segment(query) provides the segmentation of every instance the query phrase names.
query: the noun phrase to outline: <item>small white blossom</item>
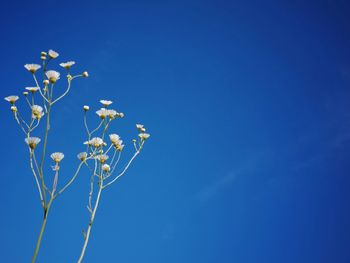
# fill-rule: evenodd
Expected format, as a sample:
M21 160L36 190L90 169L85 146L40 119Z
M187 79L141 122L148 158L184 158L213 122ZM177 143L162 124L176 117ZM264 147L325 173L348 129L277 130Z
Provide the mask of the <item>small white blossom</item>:
M32 117L33 119L37 119L38 120L42 118L44 114L43 109L41 106L37 105L34 105L31 107L32 111Z
M59 55L59 53L58 53L53 50L49 50L48 53L49 57L53 59L57 58Z
M123 142L121 139L120 144L116 145L116 149L121 152L123 149L125 145L121 143Z
M28 92L26 91L24 91L23 94L24 96L28 96Z
M108 116L112 119L116 118L116 116L119 116L118 112L114 110L108 110Z
M105 119L107 115L108 116L109 114L109 110L108 110L104 108L99 109L101 110L96 111L96 113L101 119Z
M11 108L10 108L12 112L16 113L18 110L16 106L11 106Z
M119 142L120 140L120 136L116 134L110 134L109 137L112 143L114 144Z
M118 151L122 151L122 150L124 147L123 141L121 140L119 135L115 134L110 134L109 136L112 143L116 148Z
M26 87L25 89L33 93L39 90L39 87Z
M87 71L84 71L82 74L83 77L88 77L89 75Z
M104 143L102 139L98 137L95 137L90 140L86 142L83 143L89 145L90 145L96 148L103 146Z
M13 104L20 98L17 96L12 95L14 96L9 96L4 98L4 99L12 104Z
M25 141L26 143L32 150L40 143L41 139L37 137L28 137L30 138L25 138Z
M110 171L110 166L107 164L103 164L102 166L102 170L107 173L108 172Z
M140 124L136 124L136 128L139 130L145 127L143 126L145 125Z
M45 51L41 52L41 56L47 56L47 52L43 52Z
M96 158L96 159L100 161L101 164L105 163L108 158L109 158L109 156L105 154L99 154L101 155L97 155Z
M85 105L83 107L84 111L87 111L91 108L89 106Z
M144 125L140 124L136 124L136 128L143 133L147 130L146 129L145 130Z
M67 61L69 62L60 63L59 65L64 68L69 69L75 64L75 61Z
M124 117L124 113L121 112L117 114L120 116L118 117L123 118Z
M82 152L77 155L77 156L79 160L84 161L85 161L87 157L87 153L86 152Z
M24 67L29 71L34 74L37 70L41 68L41 66L37 64L25 64Z
M100 100L100 103L104 105L106 107L112 104L114 102L107 100Z
M52 70L50 70L45 73L48 79L51 83L55 83L59 78L60 80L60 73L56 71Z
M53 160L54 162L58 163L64 158L64 154L60 152L55 152L50 155L50 156Z
M49 80L45 79L44 81L43 79L43 83L46 87L49 83Z
M138 136L142 139L140 140L145 140L149 138L150 136L150 134L146 133L140 133Z

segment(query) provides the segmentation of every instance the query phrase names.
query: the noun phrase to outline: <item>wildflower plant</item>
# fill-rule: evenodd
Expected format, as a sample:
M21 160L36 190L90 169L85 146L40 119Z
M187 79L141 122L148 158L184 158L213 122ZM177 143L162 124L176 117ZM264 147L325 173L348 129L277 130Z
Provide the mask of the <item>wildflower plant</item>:
M123 168L118 166L124 146L120 136L114 133L108 134L111 125L115 120L125 117L122 113L108 107L113 103L108 100L99 100L103 107L96 111L96 115L100 120L96 128L90 129L87 122L87 114L91 108L87 105L83 106L84 118L84 124L87 136L85 143L85 151L78 154L79 164L72 176L60 189L58 185L61 161L62 163L65 155L61 152L54 152L49 155L53 163L52 170L46 171L45 167L48 137L51 126L50 116L57 103L68 94L75 79L82 77L88 77L88 71L75 75L71 75L71 67L76 63L73 61L63 62L59 64L65 70L66 88L60 95L55 96L54 89L62 78L59 72L48 68L59 55L56 51L50 50L46 52L41 52L41 64L27 64L23 66L32 75L34 86L24 88L23 95L30 113L27 119L17 106L19 96L15 95L8 96L4 99L10 103L10 109L17 123L25 136L24 141L29 151L29 166L34 178L43 212L43 219L31 263L35 263L40 247L42 238L53 201L65 191L75 180L84 165L90 173L90 188L87 204L89 215L89 221L87 229L83 232L84 236L84 241L79 258L77 262L82 262L86 250L102 192L106 188L110 186L123 176L133 161L139 154L150 135L146 131L143 125L137 123L138 138L133 140L134 153ZM37 138L38 126L45 121L43 138ZM39 72L41 72L42 82L39 81ZM46 174L51 173L54 175L50 177ZM39 146L41 150L37 154Z
M113 101L103 100L99 101L104 107L96 111L97 116L99 117L100 121L96 128L90 130L87 121L87 113L91 107L84 106L84 121L87 137L87 141L83 142L86 146L86 151L78 154L78 158L87 167L90 172L90 192L89 192L87 208L90 217L87 229L83 231L84 241L82 249L77 263L81 263L84 257L91 233L92 228L101 197L102 191L109 187L125 174L126 171L142 149L146 140L150 135L145 133L146 129L140 130L136 124L136 126L139 132L138 140L133 139L134 153L125 166L120 170L116 169L118 166L124 146L123 141L116 133L108 134L111 124L116 120L125 117L123 113L109 108ZM99 137L93 137L98 133L99 133Z

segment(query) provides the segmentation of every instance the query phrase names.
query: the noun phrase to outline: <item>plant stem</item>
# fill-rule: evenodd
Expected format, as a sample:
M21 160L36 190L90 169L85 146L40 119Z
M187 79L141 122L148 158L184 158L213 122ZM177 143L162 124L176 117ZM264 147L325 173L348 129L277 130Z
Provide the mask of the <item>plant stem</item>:
M48 204L44 209L44 215L40 231L36 246L34 254L31 262L34 263L36 260L40 247L42 238L46 225L48 215L53 199L54 198L51 198Z
M94 221L95 215L99 204L101 193L103 189L103 182L102 180L100 181L99 190L97 196L97 197L94 208L91 214L89 225L86 233L85 240L80 256L77 262L77 263L81 263L83 259L88 242L91 231L92 226Z
M42 154L39 171L39 176L41 180L43 190L42 188L42 190L44 202L45 205L46 201L46 197L45 184L43 170L44 163L46 151L47 145L48 135L50 128L50 117L51 107L49 104L47 111L46 127L45 131L44 142L42 153Z

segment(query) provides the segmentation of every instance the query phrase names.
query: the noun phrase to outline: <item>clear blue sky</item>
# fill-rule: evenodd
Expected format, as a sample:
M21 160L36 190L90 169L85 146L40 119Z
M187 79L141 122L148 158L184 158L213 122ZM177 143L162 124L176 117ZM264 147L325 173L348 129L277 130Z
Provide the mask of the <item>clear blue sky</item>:
M48 152L63 151L66 155L62 165L61 183L70 177L77 164L76 154L83 150L84 132L81 108L85 104L97 109L99 99L115 100L115 107L127 115L113 127L127 142L124 157L131 154L131 140L136 133L134 123L143 122L152 135L140 156L123 179L104 193L97 215L85 262L162 263L296 263L346 263L350 262L350 29L350 5L348 1L260 1L256 0L240 1L50 1L7 1L2 4L0 13L1 43L0 97L21 93L24 87L34 85L22 65L38 61L39 52L52 48L60 53L59 61L76 60L76 73L87 69L92 77L76 81L70 94L55 110ZM29 169L27 148L5 101L0 104L1 132L1 172L0 263L29 262L33 252L42 216L34 181ZM54 202L37 263L51 263L76 262L83 241L82 232L89 220L86 208L89 179L86 170L68 191Z

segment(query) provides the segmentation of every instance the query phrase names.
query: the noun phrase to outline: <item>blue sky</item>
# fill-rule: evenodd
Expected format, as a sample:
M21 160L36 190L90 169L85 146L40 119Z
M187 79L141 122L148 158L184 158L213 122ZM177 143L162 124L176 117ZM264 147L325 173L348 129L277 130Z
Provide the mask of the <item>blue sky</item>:
M34 85L23 64L39 62L39 52L52 48L60 53L59 62L71 59L77 62L75 72L89 71L90 78L77 80L69 96L54 109L48 152L63 151L66 156L62 164L61 183L69 178L78 163L75 155L84 149L82 143L85 139L81 108L86 104L97 110L99 99L112 99L116 108L127 116L114 125L112 130L121 135L127 143L123 162L132 154L130 141L136 134L134 124L140 122L145 124L152 136L139 157L122 180L103 193L85 260L91 262L213 263L350 262L350 191L350 28L350 5L345 1L204 1L10 1L3 3L0 11L1 31L1 97L21 93L24 87ZM2 159L0 237L0 262L30 262L42 216L34 181L29 169L27 148L5 101L0 104L2 146L0 152ZM50 263L76 262L83 242L82 230L88 224L87 200L89 177L86 171L80 174L74 185L53 204L38 260Z

